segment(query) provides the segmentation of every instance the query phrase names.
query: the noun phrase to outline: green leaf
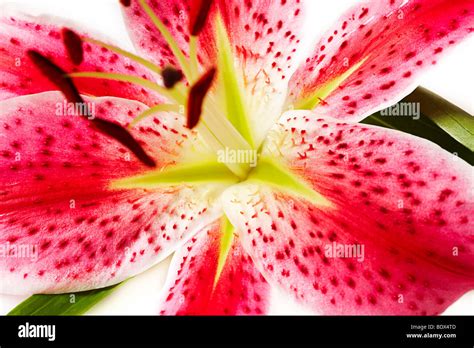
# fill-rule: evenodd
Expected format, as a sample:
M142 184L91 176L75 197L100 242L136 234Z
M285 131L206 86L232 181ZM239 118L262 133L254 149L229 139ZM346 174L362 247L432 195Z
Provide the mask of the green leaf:
M112 293L121 283L109 287L88 291L73 293L47 295L43 294L33 295L21 303L8 313L9 316L60 316L67 315L71 316L76 315L81 315L85 313L103 299Z
M458 156L474 166L473 141L474 123L474 118L464 111L438 96L423 88L419 87L413 93L406 97L396 104L403 105L402 103L419 103L420 109L420 113L419 117L400 116L394 116L382 115L380 111L372 115L363 120L362 123L370 124L397 130L427 139L437 144L446 150Z
M421 112L425 115L437 125L444 130L459 142L472 151L474 151L474 117L460 108L423 87L419 87L405 99L408 101L420 102L421 108Z

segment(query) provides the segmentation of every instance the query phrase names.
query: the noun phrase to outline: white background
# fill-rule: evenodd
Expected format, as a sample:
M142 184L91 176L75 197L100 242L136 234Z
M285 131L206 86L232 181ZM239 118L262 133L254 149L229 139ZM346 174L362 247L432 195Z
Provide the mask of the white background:
M90 32L111 38L125 48L132 49L123 24L118 0L10 0L0 0L1 11L20 10L27 13L37 15L50 15L62 17L79 24ZM474 54L474 42L472 38L458 47L438 63L435 68L425 74L420 84L441 95L474 115L474 98L472 84L474 80L474 70L472 66ZM169 259L161 264L130 280L88 313L93 314L138 314L151 315L156 314L157 308L156 304L158 295L165 280ZM313 1L309 9L308 18L304 33L304 38L307 42L306 48L312 47L311 43L317 39L319 33L323 32L355 0L339 0L337 1ZM280 293L275 291L272 297L271 314L310 314L309 312ZM465 314L474 315L474 291L470 291L450 307L444 314ZM0 314L5 314L26 297L0 295Z

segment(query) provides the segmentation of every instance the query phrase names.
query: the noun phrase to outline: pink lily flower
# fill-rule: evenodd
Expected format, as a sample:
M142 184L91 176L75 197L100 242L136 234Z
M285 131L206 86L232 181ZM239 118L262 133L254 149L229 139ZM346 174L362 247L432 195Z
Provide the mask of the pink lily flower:
M140 273L175 253L160 303L159 314L266 314L271 287L279 287L315 312L327 314L440 314L464 293L474 288L473 184L472 167L431 142L404 133L356 123L368 115L401 99L415 87L418 76L474 30L474 3L470 0L389 0L365 2L350 9L320 40L311 56L291 75L300 38L305 5L299 0L202 0L122 1L123 14L138 55L41 19L1 17L0 22L0 159L0 245L38 247L38 260L14 257L0 257L1 292L13 294L60 293L93 289L115 284ZM87 105L87 110L75 117L67 110L72 101Z

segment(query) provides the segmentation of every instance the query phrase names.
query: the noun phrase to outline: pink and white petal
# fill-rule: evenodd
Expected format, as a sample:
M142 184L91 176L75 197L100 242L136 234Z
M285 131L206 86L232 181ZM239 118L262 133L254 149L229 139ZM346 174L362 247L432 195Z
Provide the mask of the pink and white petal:
M292 170L306 180L318 192L331 202L331 207L316 205L297 197L275 191L268 187L243 183L225 192L224 210L233 224L241 233L242 244L266 279L274 280L300 300L315 310L328 314L407 314L412 315L439 314L463 294L474 287L474 237L472 229L473 195L473 169L467 163L425 140L399 132L366 125L339 123L334 119L318 118L308 112L295 112L285 114L266 145L266 151L272 153L278 148L281 158Z
M303 17L300 0L282 1L259 0L255 1L243 1L237 0L227 1L219 0L213 2L207 24L200 35L199 59L204 68L215 64L216 51L214 33L214 25L217 15L221 15L223 19L231 40L231 45L242 68L246 71L249 78L258 74L265 78L275 70L281 80L291 62L294 53L299 42L298 35ZM143 10L138 1L132 1L131 6L123 8L125 21L131 37L138 51L160 66L170 65L178 66L178 62L174 56L168 44L147 14ZM168 29L183 53L188 56L190 39L189 24L190 0L159 1L149 0L146 2Z
M217 221L205 227L175 253L169 272L167 283L160 302L160 314L165 315L255 315L267 313L269 301L269 285L255 267L250 257L242 248L237 235L233 240L224 266L216 284L215 282L222 236L221 223Z
M157 65L161 67L168 65L179 67L178 62L174 56L170 47L150 18L140 5L138 1L131 1L131 5L127 7L123 7L123 13L128 32L136 49L140 55L149 59ZM184 54L188 55L190 38L188 28L189 4L189 0L166 0L164 1L147 1L148 5L152 8L159 19L163 22Z
M474 24L474 3L469 0L452 1L446 0L385 0L364 2L357 5L344 14L334 27L330 29L318 43L312 56L299 68L290 81L290 99L295 103L310 96L334 79L354 68L353 72L342 84L325 98L316 108L321 115L348 120L357 121L382 108L393 104L416 88L416 80L423 71L435 65L441 56L472 33ZM364 61L360 67L355 67L360 61Z
M65 98L57 91L4 100L0 109L0 243L4 248L0 258L1 292L14 294L55 293L92 289L116 283L143 271L166 257L202 227L215 219L221 212L211 204L218 186L204 186L200 188L177 186L160 189L110 189L111 180L140 174L149 169L116 141L96 131L86 119L78 116L66 116L58 112ZM164 113L158 118L148 118L130 132L141 143L147 153L156 160L158 169L178 162L182 154L191 146L196 135L185 128L181 117ZM146 109L145 104L118 98L85 98L97 116L126 125L138 113Z
M18 96L43 92L57 89L33 64L25 53L29 50L35 50L50 58L56 64L66 71L70 72L85 71L121 73L146 78L153 81L154 77L143 67L102 47L89 43L84 43L84 61L78 66L74 66L67 55L63 42L61 32L63 27L58 22L37 17L17 16L1 16L0 21L0 80L0 100ZM88 79L82 78L75 81L81 93L97 96L112 96L136 100L151 105L158 103L164 99L154 92L129 83L106 80ZM77 32L82 35L88 35L81 31ZM71 28L68 24L63 26Z
M245 101L254 129L263 128L262 135L270 128L276 120L270 116L276 115L284 104L288 81L291 74L294 58L300 39L300 28L303 21L303 7L299 0L278 1L266 0L247 1L235 0L219 0L214 2L209 14L208 23L199 36L198 58L204 69L216 64L215 23L218 13L222 16L225 26L230 37L231 46L235 57L238 76L245 88ZM137 1L132 1L131 7L124 8L125 19L130 35L138 51L160 66L170 65L179 66L168 45ZM155 1L149 0L149 5L169 30L184 54L189 55L189 0ZM261 135L256 134L257 143L262 140Z

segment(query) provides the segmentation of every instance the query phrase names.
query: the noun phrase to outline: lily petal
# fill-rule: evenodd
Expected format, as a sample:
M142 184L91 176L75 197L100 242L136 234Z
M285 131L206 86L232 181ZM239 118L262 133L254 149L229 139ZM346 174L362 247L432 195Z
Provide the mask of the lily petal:
M436 64L439 58L471 33L474 25L474 3L468 0L453 1L445 0L389 0L362 2L345 13L333 28L327 31L316 47L311 57L297 70L290 82L290 102L296 106L300 104L312 108L317 105L317 110L321 115L357 121L384 107L390 106L409 93L416 87L416 79L422 72Z
M130 5L123 8L124 20L133 43L140 55L146 57L158 66L163 67L170 65L179 69L178 63L170 47L158 29L156 28L151 19L141 6L138 1L132 1ZM184 53L188 54L190 36L188 30L188 20L189 6L188 1L184 0L172 1L149 1L147 2L161 21L162 21L173 36L173 38Z
M0 197L0 244L3 248L0 260L1 292L19 294L42 293L59 293L92 289L114 284L143 271L166 257L202 227L214 220L217 213L212 201L220 190L219 185L204 184L198 188L177 184L153 189L113 189L110 184L114 180L141 174L149 169L117 141L96 130L88 120L82 117L63 114L57 111L64 106L64 97L57 91L3 100L0 109ZM182 116L162 112L159 117L146 119L129 132L157 162L157 169L172 166L180 161L196 140L196 134L187 130ZM138 102L115 98L86 99L96 116L126 126L137 114L146 109L145 105Z
M204 228L183 246L174 256L160 306L160 314L165 315L253 315L266 313L268 308L269 290L269 285L257 270L248 254L243 250L237 237L233 240L220 276L217 275L218 271L219 252L222 244L222 223L218 221Z
M244 183L228 189L224 194L224 209L230 221L241 233L242 244L266 278L277 282L290 293L313 309L328 314L408 314L412 315L439 314L463 294L474 287L474 237L470 223L474 209L472 167L428 141L399 132L366 125L341 123L334 119L320 118L309 112L285 113L266 146L266 152L280 151L282 160L293 172L331 202L331 206L314 204L295 195L278 191L262 184Z
M2 82L0 86L0 100L18 96L49 91L56 89L34 66L26 54L28 50L35 50L48 57L63 69L70 72L90 71L120 73L149 79L154 82L155 78L149 72L139 65L129 60L95 44L87 42L83 42L84 52L84 59L80 65L75 66L69 57L64 44L61 32L62 28L58 24L39 17L9 17L1 16L0 21L0 78ZM82 93L97 96L114 96L140 101L150 106L162 102L163 98L152 91L135 86L130 83L91 79L79 79L75 82Z
M245 90L245 107L252 118L253 128L260 131L255 136L257 144L263 140L263 136L276 120L270 117L276 114L283 107L290 72L293 64L293 57L298 47L301 26L303 19L303 7L299 0L278 1L262 0L250 1L230 0L218 0L213 2L208 19L208 23L199 35L198 59L203 71L215 65L217 58L215 32L216 19L218 15L222 17L234 55L238 78ZM179 68L179 63L175 58L170 47L136 0L130 6L123 9L128 30L137 50L159 66L171 65ZM146 1L170 32L178 46L185 55L189 57L190 49L189 17L190 5L188 0Z
M245 2L238 0L227 1L219 0L213 2L206 28L200 35L200 61L205 68L214 65L216 54L213 28L216 16L220 14L223 18L228 32L231 37L232 47L237 50L238 59L244 69L249 68L256 69L252 75L256 75L259 71L263 75L265 69L268 74L274 69L279 71L280 79L289 64L291 66L291 57L298 42L297 34L302 18L300 0L284 1L279 2L265 0L249 1ZM158 65L163 67L167 65L177 66L178 62L175 58L168 44L147 14L143 10L138 1L133 1L130 6L123 8L125 20L131 37L136 47L140 52ZM189 48L190 34L189 30L190 0L166 1L146 1L157 16L165 25L184 54L189 56Z

